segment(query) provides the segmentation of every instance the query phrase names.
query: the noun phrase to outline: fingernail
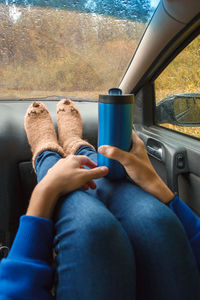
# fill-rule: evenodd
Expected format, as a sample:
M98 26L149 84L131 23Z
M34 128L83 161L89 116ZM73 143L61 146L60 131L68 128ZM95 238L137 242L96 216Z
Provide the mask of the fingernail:
M106 167L101 167L101 170L104 172L108 170L108 168Z
M99 147L99 151L101 154L105 154L106 152L106 148L105 147L101 147L100 149Z

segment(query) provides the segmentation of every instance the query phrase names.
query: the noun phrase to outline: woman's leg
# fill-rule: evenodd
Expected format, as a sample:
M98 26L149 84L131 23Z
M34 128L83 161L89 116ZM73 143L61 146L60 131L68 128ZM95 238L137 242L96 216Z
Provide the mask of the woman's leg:
M199 299L198 290L199 276L195 260L185 233L182 226L176 216L165 206L152 196L141 189L125 180L112 182L105 178L98 180L98 185L96 190L86 192L90 195L101 200L110 210L120 222L128 234L129 238L136 253L137 283L138 299L147 299L162 300L171 298L176 299ZM96 161L96 153L86 142L82 140L82 124L80 114L72 102L67 100L62 102L58 107L57 114L59 138L65 153L74 153L89 156L92 160Z
M134 255L127 235L119 223L100 201L88 195L83 191L79 190L69 195L62 203L57 212L55 225L56 229L56 234L54 242L57 254L58 268L57 266L58 274L57 299L77 299L86 300L90 299L97 300L122 300L135 299L135 284L136 280L135 275Z
M81 190L72 193L66 198L61 199L58 205L55 216L55 226L56 232L54 242L58 265L57 268L58 280L56 292L56 298L59 299L104 300L108 299L119 300L135 300L135 268L133 251L127 235L119 223L100 201ZM36 160L36 169L39 182L47 172L61 157L56 153L48 151L39 154Z
M137 295L139 299L150 299L155 300L159 299L166 300L170 299L183 300L191 299L195 300L200 299L200 278L197 264L190 245L183 227L174 213L166 206L153 197L136 186L132 188L129 183L116 186L112 199L109 204L109 208L112 212L120 221L123 227L126 231L135 250L137 277Z
M176 216L170 209L148 193L126 180L112 182L105 178L97 180L97 189L94 191L88 191L88 193L102 200L102 201L116 217L120 222L128 235L135 252L137 277L137 298L141 300L144 299L163 300L174 299L179 300L194 299L192 300L200 299L200 280L196 262L184 230L182 225ZM89 156L92 160L97 161L97 156L93 149L86 147L81 147L76 154Z
M135 274L134 257L130 242L125 232L119 223L105 207L100 201L86 194L82 191L77 191L72 193L66 198L60 200L55 217L55 246L57 254L58 269L57 299L100 299L124 299L135 299L134 295L135 289ZM25 128L27 135L33 154L33 166L37 172L39 182L42 179L51 167L60 159L63 154L63 150L58 143L55 130L50 116L48 111L42 103L34 102L29 108L26 114L25 121ZM64 108L60 107L61 114ZM72 113L78 114L70 109Z
M42 152L38 155L36 159L35 168L37 176L37 180L38 182L42 180L43 177L47 174L48 170L52 167L62 158L58 153L47 150L43 152Z

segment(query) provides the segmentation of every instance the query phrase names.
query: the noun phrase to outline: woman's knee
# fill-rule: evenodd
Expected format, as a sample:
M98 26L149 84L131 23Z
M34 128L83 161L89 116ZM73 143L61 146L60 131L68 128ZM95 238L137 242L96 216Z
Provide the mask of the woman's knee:
M134 289L135 269L135 262L134 253L129 239L125 231L117 220L107 209L103 204L93 197L88 197L88 195L81 191L76 194L80 201L76 201L70 196L67 203L64 207L59 219L58 218L55 225L56 229L56 233L54 241L55 250L57 254L57 259L60 266L65 266L73 264L74 268L79 270L86 269L90 269L94 271L99 270L99 274L108 274L105 276L115 276L113 274L121 272L120 278L124 276L130 278L125 281L132 284L132 289Z
M114 247L118 244L118 246L124 243L129 246L127 235L123 229L120 224L116 219L107 209L100 201L95 198L90 196L83 191L80 190L73 193L66 198L63 202L58 209L55 224L56 230L55 243L61 243L68 244L75 243L82 247L86 246L94 249L94 247Z
M130 235L136 241L141 243L145 247L153 245L153 243L164 246L168 243L174 244L174 246L177 246L178 241L185 243L186 235L182 225L176 215L165 205L152 196L147 199L145 197L133 205L132 212L130 209L129 214L129 218L127 218L125 222ZM130 217L131 212L133 217Z
M71 289L72 283L78 287L83 299L117 299L132 299L135 291L135 260L131 245L126 233L120 224L101 202L81 191L77 191L76 193L69 196L60 208L57 217L56 223L55 248L57 255L58 290L62 287L68 296L68 285ZM118 286L112 284L118 281Z

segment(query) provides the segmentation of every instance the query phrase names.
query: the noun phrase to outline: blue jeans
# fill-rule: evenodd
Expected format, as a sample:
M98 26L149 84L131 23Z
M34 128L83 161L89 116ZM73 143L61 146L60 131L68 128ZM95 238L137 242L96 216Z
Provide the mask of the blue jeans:
M57 271L58 276L57 291L57 299L108 300L165 300L174 299L179 300L200 299L200 284L198 268L184 230L176 215L167 207L151 195L127 180L111 181L106 178L96 179L97 189L85 191L81 189L71 193L67 197L63 197L58 203L55 215L55 233L54 244L58 262ZM42 179L50 168L61 158L57 153L46 151L38 155L36 162L36 167L38 182ZM97 153L89 147L85 146L79 149L76 154L89 156L93 161L97 161Z

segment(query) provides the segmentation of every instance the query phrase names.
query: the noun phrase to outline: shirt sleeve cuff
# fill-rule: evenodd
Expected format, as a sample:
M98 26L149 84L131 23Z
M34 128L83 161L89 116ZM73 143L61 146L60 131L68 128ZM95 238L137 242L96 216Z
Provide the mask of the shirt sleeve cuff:
M173 201L170 202L169 206L175 213L179 218L183 225L190 240L200 231L200 220L189 207L184 202L180 200L178 196L176 196Z
M36 259L44 261L47 263L50 263L52 259L52 254L53 232L53 222L47 219L39 217L23 215L20 219L20 222L18 230L12 246L8 256L9 258L22 259L20 258L32 259Z

